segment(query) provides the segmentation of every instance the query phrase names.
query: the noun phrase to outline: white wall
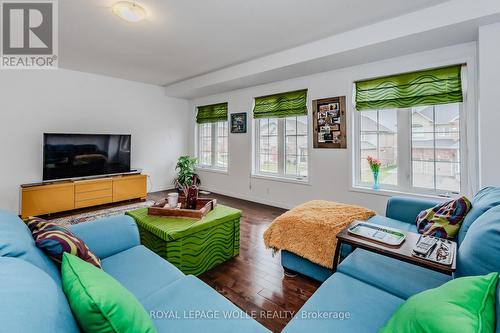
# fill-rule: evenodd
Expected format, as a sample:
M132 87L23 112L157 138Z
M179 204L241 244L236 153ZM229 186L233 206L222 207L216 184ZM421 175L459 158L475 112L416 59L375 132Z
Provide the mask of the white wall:
M500 118L500 105L499 101L500 87L500 45L499 41L500 31L500 23L484 26L479 29L478 49L479 53L479 81L478 85L479 89L479 127L481 154L481 186L500 186L500 155L499 140Z
M216 192L272 205L288 208L308 200L323 199L362 205L376 210L380 213L384 213L387 199L387 195L358 192L351 189L351 155L349 149L312 149L312 142L310 138L310 185L296 184L251 177L252 163L252 128L253 122L251 118L254 97L304 88L308 89L308 106L315 99L345 95L347 99L347 111L348 129L351 125L352 109L352 84L355 80L453 64L467 62L470 76L475 80L476 57L476 46L473 42L368 64L253 87L191 100L192 136L192 147L194 147L195 129L194 122L196 106L212 103L228 101L229 113L247 112L249 118L247 134L229 134L229 167L228 174L200 171L203 188ZM469 88L470 101L467 111L474 118L475 112L475 100L474 83ZM348 141L348 148L353 145ZM352 134L350 128L348 136ZM194 155L194 148L190 151Z
M42 133L47 132L103 133L132 133L132 168L142 168L145 173L150 175L153 186L147 189L155 191L170 188L174 173L175 162L178 156L188 152L187 135L189 119L188 102L182 99L167 97L162 87L68 70L0 70L0 208L19 211L19 184L42 181Z

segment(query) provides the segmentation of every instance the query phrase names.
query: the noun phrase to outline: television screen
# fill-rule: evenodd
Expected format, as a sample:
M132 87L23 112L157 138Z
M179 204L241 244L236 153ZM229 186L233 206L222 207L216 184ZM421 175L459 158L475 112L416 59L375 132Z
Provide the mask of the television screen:
M122 173L130 172L130 161L131 135L59 134L50 134L46 133L44 136L43 180L50 180Z

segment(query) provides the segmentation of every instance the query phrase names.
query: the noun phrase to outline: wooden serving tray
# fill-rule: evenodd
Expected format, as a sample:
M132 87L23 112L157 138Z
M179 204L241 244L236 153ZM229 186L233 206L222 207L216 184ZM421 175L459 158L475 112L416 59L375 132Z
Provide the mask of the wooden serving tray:
M161 201L148 208L148 215L163 216L177 217L192 218L196 218L200 219L203 217L216 207L217 203L217 199L203 198L199 198L197 201L197 206L195 210L191 209L179 208L172 208L168 207L166 199ZM181 207L185 207L185 203L180 196Z

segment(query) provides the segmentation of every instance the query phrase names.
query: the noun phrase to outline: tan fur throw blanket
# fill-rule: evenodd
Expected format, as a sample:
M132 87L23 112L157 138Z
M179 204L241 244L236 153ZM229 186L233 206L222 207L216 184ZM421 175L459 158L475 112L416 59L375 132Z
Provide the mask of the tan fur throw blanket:
M366 220L375 215L374 211L362 207L321 200L314 200L298 206L288 211L275 219L264 233L264 240L266 247L276 250L286 250L327 268L332 268L334 254L336 243L336 235L355 220Z

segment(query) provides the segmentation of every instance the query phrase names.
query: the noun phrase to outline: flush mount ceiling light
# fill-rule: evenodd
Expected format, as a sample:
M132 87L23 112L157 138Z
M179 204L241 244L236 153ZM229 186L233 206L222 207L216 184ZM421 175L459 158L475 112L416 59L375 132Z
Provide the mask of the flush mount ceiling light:
M146 12L144 8L139 5L135 2L125 1L119 1L112 6L112 9L115 14L126 21L135 23L144 20L146 17Z

